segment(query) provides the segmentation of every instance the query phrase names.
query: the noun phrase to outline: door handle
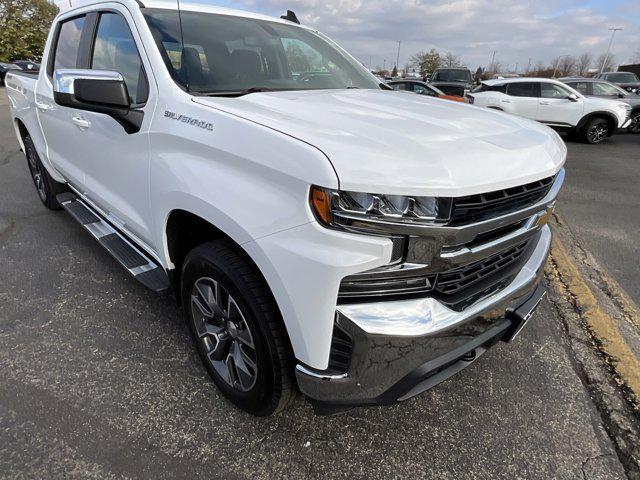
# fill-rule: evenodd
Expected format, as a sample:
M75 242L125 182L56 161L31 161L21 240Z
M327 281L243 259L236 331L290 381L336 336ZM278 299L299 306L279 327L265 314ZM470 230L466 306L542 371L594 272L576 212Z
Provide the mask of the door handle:
M501 103L510 103L512 102L508 99L503 99L502 98Z
M46 111L50 110L53 108L51 104L40 102L37 99L35 102L36 108L43 112Z
M548 101L540 101L540 105L550 105L550 102Z
M72 118L72 122L82 130L90 128L91 124L90 122L79 116L77 116Z

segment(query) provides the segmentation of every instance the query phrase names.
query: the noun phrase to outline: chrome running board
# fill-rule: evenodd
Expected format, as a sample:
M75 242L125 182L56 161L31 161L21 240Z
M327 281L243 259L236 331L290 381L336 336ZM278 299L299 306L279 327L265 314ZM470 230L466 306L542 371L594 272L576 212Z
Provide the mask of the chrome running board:
M168 289L170 285L169 279L164 269L128 239L75 194L70 192L57 195L57 200L66 211L86 230L90 233L107 252L138 281L146 287L156 292L162 292Z

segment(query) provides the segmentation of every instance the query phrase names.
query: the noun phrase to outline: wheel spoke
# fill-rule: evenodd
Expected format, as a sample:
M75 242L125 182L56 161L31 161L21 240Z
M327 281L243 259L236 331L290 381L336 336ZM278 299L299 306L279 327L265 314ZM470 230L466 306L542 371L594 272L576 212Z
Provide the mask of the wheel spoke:
M232 357L235 368L236 377L243 389L249 389L254 380L255 372L255 363L244 354L238 344L234 342L229 355Z
M252 349L254 349L255 348L251 334L244 324L242 326L243 328L238 330L237 335L237 340L241 343Z
M252 371L248 373L255 373L256 369L256 364L253 358L245 351L241 345L237 345L237 349L238 355L244 365L249 367Z
M192 298L192 303L197 309L203 317L208 318L213 318L213 311L204 303L203 299L199 296L193 295Z
M232 355L230 353L224 362L227 368L227 380L230 385L235 386L236 383L237 373Z

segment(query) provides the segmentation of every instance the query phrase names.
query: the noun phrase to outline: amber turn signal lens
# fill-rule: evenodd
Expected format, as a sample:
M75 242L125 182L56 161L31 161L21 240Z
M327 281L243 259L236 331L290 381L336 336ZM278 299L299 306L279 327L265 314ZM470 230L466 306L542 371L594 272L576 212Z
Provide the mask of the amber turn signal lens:
M331 220L330 198L328 193L324 190L318 187L312 186L311 189L311 203L313 207L315 213L319 220L321 220L324 224L329 225Z

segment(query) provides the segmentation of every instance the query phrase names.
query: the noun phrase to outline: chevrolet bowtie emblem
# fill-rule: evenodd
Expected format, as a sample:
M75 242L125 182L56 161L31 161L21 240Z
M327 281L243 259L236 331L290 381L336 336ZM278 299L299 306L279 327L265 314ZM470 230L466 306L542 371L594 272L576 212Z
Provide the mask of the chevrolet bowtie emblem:
M535 223L536 227L540 228L547 224L551 218L552 215L554 210L554 206L549 206L546 211L539 216Z

